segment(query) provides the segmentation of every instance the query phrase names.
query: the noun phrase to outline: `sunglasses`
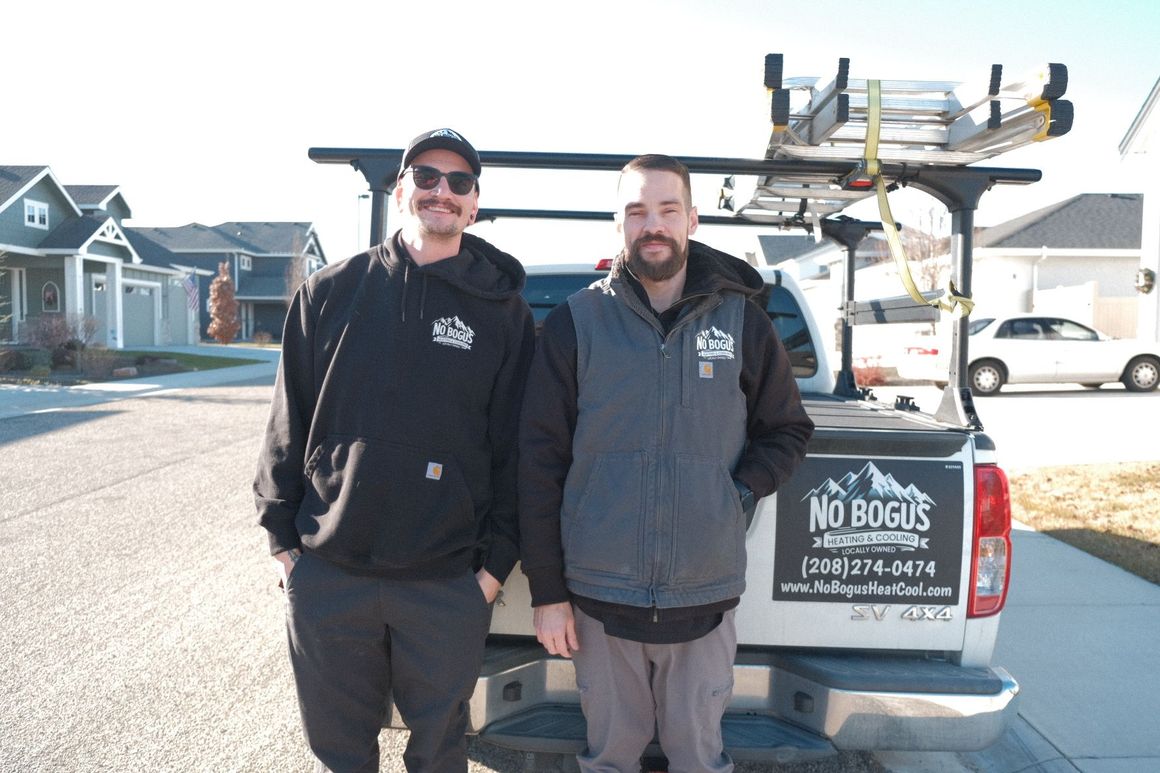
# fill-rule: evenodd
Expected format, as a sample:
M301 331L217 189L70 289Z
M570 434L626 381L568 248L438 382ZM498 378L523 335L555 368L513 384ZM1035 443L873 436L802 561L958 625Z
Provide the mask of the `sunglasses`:
M428 190L432 189L439 183L440 179L445 177L452 192L461 196L469 193L477 186L478 179L474 174L458 171L445 173L433 167L422 165L417 165L404 170L403 174L410 172L415 184L419 189Z

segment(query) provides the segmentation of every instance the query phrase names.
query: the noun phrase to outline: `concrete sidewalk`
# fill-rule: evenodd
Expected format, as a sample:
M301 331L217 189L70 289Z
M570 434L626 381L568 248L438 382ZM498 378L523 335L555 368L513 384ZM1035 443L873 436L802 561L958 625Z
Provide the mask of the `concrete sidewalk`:
M141 351L175 352L209 356L261 360L260 364L251 364L208 370L69 386L0 384L0 419L40 412L92 405L110 401L143 396L176 389L192 388L245 382L263 378L273 378L280 355L280 348L259 348L248 345L204 345L137 347Z
M1017 719L1001 740L983 752L956 754L877 753L874 758L892 773L1026 773L1142 773L1160 770L1160 587L1045 535L1023 527L1013 533L1013 576L1011 590L1002 618L993 663L1007 669L1021 685Z
M1043 534L1024 529L1014 533L1012 589L1003 614L993 662L1007 668L1021 685L1019 720L999 743L984 752L962 756L967 764L986 771L1083 771L1087 773L1131 773L1160 770L1160 587Z

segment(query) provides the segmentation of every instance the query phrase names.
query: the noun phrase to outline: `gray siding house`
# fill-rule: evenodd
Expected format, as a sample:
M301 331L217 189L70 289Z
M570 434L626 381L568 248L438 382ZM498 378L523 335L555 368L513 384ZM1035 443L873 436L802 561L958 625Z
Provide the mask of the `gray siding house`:
M1134 283L1141 255L1142 194L1087 193L1078 195L982 231L975 240L974 293L981 313L1028 312L1057 313L1121 338L1136 336L1138 296Z
M180 270L165 265L146 265L128 237L122 221L132 215L117 186L63 186L48 166L0 166L0 341L19 342L48 317L78 325L90 319L97 327L92 342L119 349L127 346L193 342L195 331Z
M280 340L290 297L302 280L325 265L326 258L312 224L297 222L227 222L212 227L196 223L178 227L129 228L128 235L146 263L176 268L197 276L200 297L198 331L205 338L209 322L209 286L221 262L226 262L235 285L242 326L240 334L241 339L252 339L255 334L269 334L273 340Z

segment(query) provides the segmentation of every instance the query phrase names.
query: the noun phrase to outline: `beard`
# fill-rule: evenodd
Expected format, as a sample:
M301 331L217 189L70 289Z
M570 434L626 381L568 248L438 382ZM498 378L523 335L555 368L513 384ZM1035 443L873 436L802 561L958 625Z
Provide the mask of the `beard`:
M688 255L688 244L681 246L671 237L655 235L645 235L634 240L626 255L626 264L633 274L639 278L655 282L665 281L677 275L686 263ZM641 254L641 246L648 242L662 242L670 248L671 256L659 262L652 262L645 260Z

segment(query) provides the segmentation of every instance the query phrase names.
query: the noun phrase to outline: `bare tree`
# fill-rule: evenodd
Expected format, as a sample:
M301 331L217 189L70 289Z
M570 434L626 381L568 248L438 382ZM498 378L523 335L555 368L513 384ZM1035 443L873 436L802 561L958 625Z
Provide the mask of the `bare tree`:
M904 247L910 264L913 268L912 274L920 291L935 290L945 283L950 244L950 240L946 232L946 211L935 207L917 212L916 226L907 229L901 234ZM936 323L931 322L931 333L936 332Z
M211 321L206 333L221 344L228 344L233 342L240 331L241 325L238 314L239 306L235 296L235 289L229 271L228 261L221 261L218 274L213 280L210 287L210 311Z

